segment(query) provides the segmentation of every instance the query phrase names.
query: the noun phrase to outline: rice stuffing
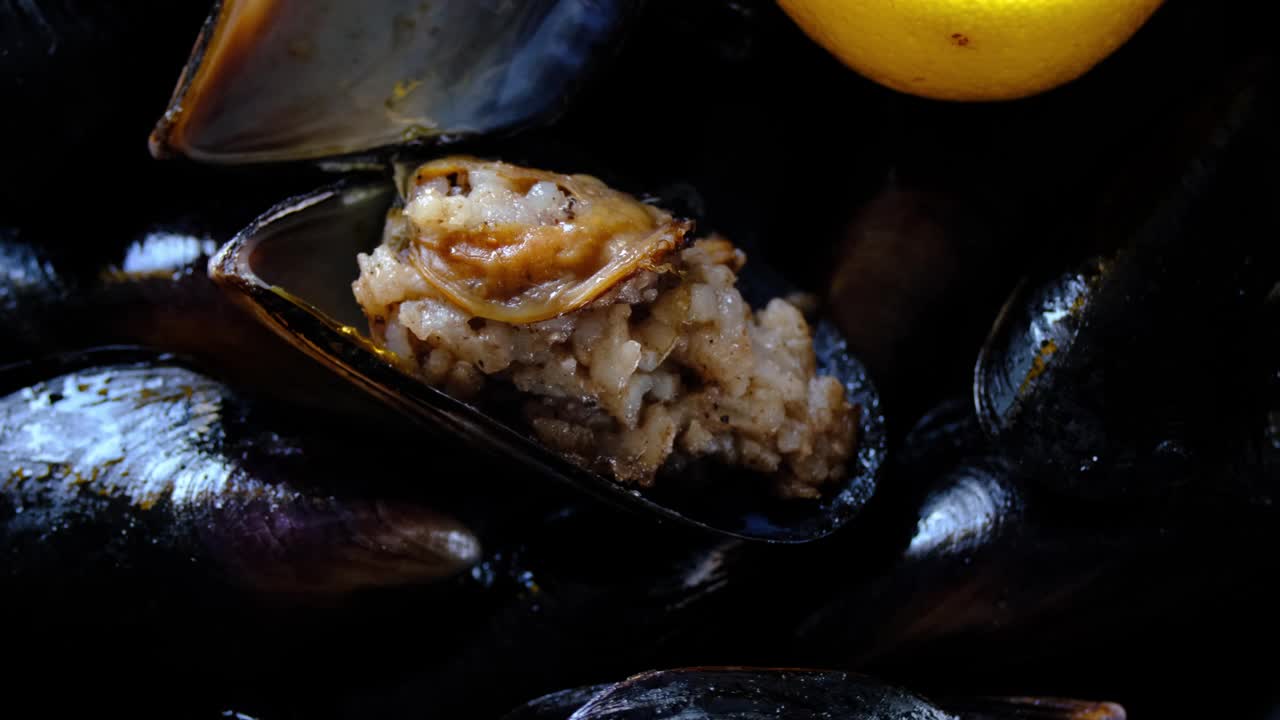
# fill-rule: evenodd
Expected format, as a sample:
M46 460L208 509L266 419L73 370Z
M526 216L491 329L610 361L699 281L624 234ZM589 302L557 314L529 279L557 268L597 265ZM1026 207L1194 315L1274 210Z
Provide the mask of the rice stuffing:
M463 399L475 399L490 382L510 383L524 398L522 411L539 440L576 461L626 484L651 485L662 471L703 457L769 474L782 497L815 498L840 479L855 444L856 415L838 379L817 375L810 328L799 309L777 298L755 313L734 286L746 256L717 235L685 244L686 224L584 175L567 176L467 158L450 158L425 165L413 178L404 208L391 210L381 246L358 257L360 273L352 288L368 320L373 341L397 354L423 380Z

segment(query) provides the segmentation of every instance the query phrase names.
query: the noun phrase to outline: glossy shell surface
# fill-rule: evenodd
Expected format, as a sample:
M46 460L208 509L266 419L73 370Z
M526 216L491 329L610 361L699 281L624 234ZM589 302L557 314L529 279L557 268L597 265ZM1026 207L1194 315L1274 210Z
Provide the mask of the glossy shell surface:
M169 107L152 136L152 151L159 155L178 153L204 162L235 163L325 158L418 141L429 142L511 129L556 112L602 56L608 56L623 25L638 4L633 0L448 0L427 3L414 0L381 0L369 3L286 0L222 0L209 16Z

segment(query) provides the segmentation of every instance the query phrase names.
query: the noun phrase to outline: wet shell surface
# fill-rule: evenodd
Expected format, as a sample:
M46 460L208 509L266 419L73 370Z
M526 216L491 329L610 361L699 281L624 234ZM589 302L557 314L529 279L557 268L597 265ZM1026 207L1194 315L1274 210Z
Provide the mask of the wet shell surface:
M203 162L236 164L326 158L408 144L431 144L538 124L559 113L589 75L608 63L627 20L636 12L637 0L436 0L382 0L372 3L322 3L291 0L222 0L214 4L170 103L151 138L152 152L160 156L179 154Z
M0 367L0 553L11 559L0 575L0 586L11 599L22 587L49 583L66 588L128 589L156 577L156 592L177 591L189 579L208 589L224 584L262 595L300 599L449 578L480 559L480 539L455 518L416 502L368 497L363 483L347 482L359 462L348 462L334 441L308 438L175 358L139 349L111 348L44 358L37 362Z

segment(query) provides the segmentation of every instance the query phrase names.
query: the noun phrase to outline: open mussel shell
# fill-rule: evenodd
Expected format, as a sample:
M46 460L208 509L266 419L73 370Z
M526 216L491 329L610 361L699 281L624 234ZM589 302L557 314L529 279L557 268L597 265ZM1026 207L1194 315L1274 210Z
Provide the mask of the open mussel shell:
M841 379L851 403L859 407L858 450L847 467L847 479L821 501L782 500L769 493L762 484L731 470L713 470L693 484L676 477L646 489L630 488L582 468L532 439L516 420L503 420L503 409L462 402L402 371L392 355L373 346L364 336L365 319L349 288L357 273L356 255L378 245L387 211L398 195L390 181L346 181L278 205L225 245L209 264L213 280L237 294L261 319L299 347L378 398L418 420L515 459L531 471L557 479L606 501L673 521L745 539L784 543L806 542L826 536L852 519L872 495L886 451L886 433L878 396L862 365L848 354L839 333L826 321L816 323L814 338L819 371ZM750 302L763 290L778 295L777 279L748 263L741 276L743 292Z
M621 30L640 4L638 0L385 0L374 3L339 2L319 3L290 0L225 0L215 4L166 112L152 135L152 150L157 155L177 153L205 162L234 163L325 158L418 141L426 142L514 129L560 110L591 69L613 50Z

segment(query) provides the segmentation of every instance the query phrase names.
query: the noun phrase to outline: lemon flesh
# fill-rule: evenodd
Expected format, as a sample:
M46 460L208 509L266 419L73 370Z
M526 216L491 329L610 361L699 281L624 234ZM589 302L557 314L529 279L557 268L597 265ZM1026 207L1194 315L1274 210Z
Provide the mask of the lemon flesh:
M1079 77L1129 39L1163 0L779 0L779 5L815 40L852 68L871 79L896 90L930 98L950 100L996 100L1020 98L1045 91Z

